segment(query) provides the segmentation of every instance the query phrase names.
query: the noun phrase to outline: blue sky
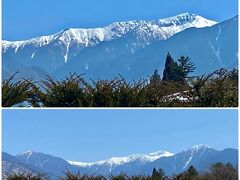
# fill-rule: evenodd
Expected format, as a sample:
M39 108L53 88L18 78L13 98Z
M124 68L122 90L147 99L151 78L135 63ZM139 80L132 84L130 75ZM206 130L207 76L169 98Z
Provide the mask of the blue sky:
M222 21L232 17L238 14L238 0L183 0L185 1L177 0L20 0L2 0L2 9L3 39L10 40L21 40L43 35L47 35L52 34L64 29L72 27L96 27L103 26L116 21L137 20L147 20L160 19L158 18L173 16L184 12L188 12L198 14L210 19L218 21Z
M220 150L228 147L237 148L237 110L34 110L3 110L3 120L2 125L3 129L2 140L3 146L3 151L13 154L13 155L23 151L32 150L58 156L65 159L91 162L108 158L114 156L124 156L135 153L147 153L162 150L167 150L174 153L184 150L197 144L206 144L212 147Z

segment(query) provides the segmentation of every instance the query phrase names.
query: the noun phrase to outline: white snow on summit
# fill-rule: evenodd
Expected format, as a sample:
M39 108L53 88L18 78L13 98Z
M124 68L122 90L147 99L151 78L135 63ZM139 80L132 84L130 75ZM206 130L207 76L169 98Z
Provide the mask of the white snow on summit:
M192 149L196 151L203 149L210 148L212 147L209 146L204 144L201 144L197 145L192 146L191 150Z
M217 23L217 22L209 20L197 15L188 13L184 13L173 17L161 19L154 21L138 21L116 22L102 28L94 28L88 29L76 28L72 28L64 30L52 35L39 37L28 40L22 41L2 41L3 52L6 52L9 48L13 48L15 53L17 53L19 49L22 49L26 46L32 46L36 48L42 47L51 44L55 46L60 46L64 51L63 57L66 63L70 55L73 56L78 53L84 48L94 46L104 41L108 41L120 38L131 32L136 34L137 39L145 41L148 44L151 39L154 38L157 40L164 40L169 38L175 34L184 30L192 27L199 28L211 26ZM70 49L74 47L74 53L69 55ZM33 57L35 53L33 50L31 57Z
M198 145L191 146L193 147L189 149L186 151L190 151L191 152L191 156L189 158L186 162L183 168L183 169L187 168L188 164L189 164L196 153L200 151L201 152L200 156L203 154L206 149L211 148L207 145L200 144Z
M21 153L20 153L15 156L17 157L21 157L19 156L26 157L27 157L27 160L31 155L36 154L38 153L34 151L26 151Z
M144 163L148 162L152 162L160 158L165 157L169 157L175 155L171 153L166 151L157 151L157 152L146 154L136 154L125 157L113 157L109 159L101 161L90 163L81 162L73 161L68 161L70 164L83 167L89 167L95 165L101 165L105 164L111 166L117 165L121 165L127 163L135 161L140 161Z

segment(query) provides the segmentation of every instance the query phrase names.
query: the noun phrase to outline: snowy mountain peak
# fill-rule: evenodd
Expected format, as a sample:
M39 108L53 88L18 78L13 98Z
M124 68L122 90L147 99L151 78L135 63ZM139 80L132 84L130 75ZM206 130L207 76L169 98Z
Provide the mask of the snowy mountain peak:
M104 164L97 164L83 163L72 161L67 162L62 158L44 154L39 152L37 155L32 158L28 159L24 156L23 158L19 158L3 152L2 157L2 172L8 174L12 172L40 172L48 174L52 177L58 177L63 175L62 173L67 169L72 172L76 172L80 171L82 175L83 174L87 174L89 175L96 174L105 176L109 176L109 174L117 175L121 173L124 173L128 175L137 175L142 174L151 175L153 168L161 168L165 171L167 175L170 175L183 172L192 164L199 172L207 171L209 169L210 165L216 162L220 162L224 163L229 162L235 167L237 167L238 161L238 149L230 149L221 151L213 150L215 149L209 150L205 149L204 154L201 150L198 154L182 151L174 155L165 151L160 151L152 153L146 154L142 154L130 155L133 156L152 156L156 158L162 155L172 156L171 157L160 158L155 161L148 161L142 162L137 160L129 163L126 160L126 164L107 164L106 162L111 160L116 163L119 158L122 159L123 157L116 158L112 158L101 162ZM33 153L31 150L20 154L24 155L28 155ZM198 145L193 148L206 148L207 146ZM125 160L129 159L130 156L126 156ZM47 156L47 158L43 157Z
M209 145L200 144L198 145L191 146L193 147L191 149L195 151L198 151L199 150L211 148L212 147L207 146Z
M16 157L20 157L28 159L33 156L36 156L38 153L34 151L27 151L20 153L16 155Z
M144 155L147 157L151 159L151 158L155 160L160 158L163 157L167 157L175 155L174 154L167 151L158 151Z
M140 161L144 163L148 162L152 162L160 158L165 157L169 157L174 155L175 154L165 151L159 151L155 152L147 154L135 154L125 157L113 157L109 159L92 163L79 162L75 161L68 161L70 164L83 167L89 167L95 165L101 165L105 164L111 166L121 165L127 163L129 163L135 161Z
M188 21L189 22L193 21L197 19L206 19L204 18L203 17L192 13L189 13L185 12L187 13L182 13L175 16L170 17L168 18L164 18L164 20L168 20L167 19L172 21L175 20L185 20L186 23Z
M216 24L217 22L210 20L207 19L201 16L194 14L188 13L184 13L176 16L171 17L162 19L159 19L158 21L161 27L162 26L166 27L168 26L172 26L176 27L177 26L190 27L194 27L199 28L212 26Z
M200 145L195 145L193 146L189 149L183 152L185 153L183 154L187 153L188 158L183 167L182 168L182 169L186 169L193 159L195 159L197 156L200 157L206 152L208 151L208 153L214 151L215 151L215 150L211 148L207 145L199 144Z
M185 20L185 22L190 22L196 19L197 15L196 14L186 13L181 13L183 14L179 14L175 16L164 18L158 20L161 21L170 22L175 21L180 21ZM197 17L204 18L200 16L199 16Z
M45 74L58 78L66 77L68 72L73 72L78 73L87 72L89 78L93 79L103 77L97 75L98 73L105 76L101 70L94 71L95 67L98 63L110 60L111 63L103 63L105 67L111 64L114 66L120 62L120 65L117 71L113 70L107 75L117 73L124 75L133 72L137 77L131 77L131 81L140 77L139 71L132 70L135 67L141 67L132 65L142 63L142 61L135 61L134 58L140 58L140 56L136 56L140 49L146 50L146 47L150 47L157 42L166 43L171 40L170 37L187 29L192 28L193 32L197 28L208 27L217 23L197 15L188 13L184 13L176 16L152 21L144 21L138 20L122 22L116 22L104 27L84 29L82 28L68 28L52 35L37 37L29 40L19 41L2 41L2 47L4 67L4 78L8 77L16 72L20 72L23 77L32 78L37 80L45 78ZM149 68L144 68L142 72L141 77L148 75L152 65L156 66L155 61L159 61L163 59L154 57L153 63L149 63ZM121 64L119 59L123 57L129 59L125 65ZM191 46L187 46L180 51L188 51ZM165 49L173 46L161 48L161 54ZM214 54L219 53L213 49ZM93 60L101 58L103 60ZM93 54L88 52L95 52ZM97 55L99 52L101 55Z
M195 145L188 149L183 152L186 152L192 154L194 154L204 152L204 151L209 149L209 150L213 149L207 145L201 144L198 145Z
M38 153L34 151L32 151L28 150L30 151L25 151L18 154L15 156L29 156L27 155Z
M94 46L104 41L108 41L120 38L124 36L129 33L134 32L138 39L146 41L148 43L153 36L156 40L167 39L173 35L186 29L192 27L200 28L214 25L217 22L209 20L197 15L188 13L184 13L182 14L168 18L160 19L156 21L137 21L115 22L107 26L100 28L82 29L84 28L69 28L52 35L39 37L28 40L20 41L2 41L3 48L3 52L5 52L10 48L14 48L14 52L17 53L19 49L22 49L26 46L30 45L37 48L51 44L55 46L59 46L65 51L63 54L65 62L68 60L70 48L74 46L76 52L76 47L80 51L84 48Z

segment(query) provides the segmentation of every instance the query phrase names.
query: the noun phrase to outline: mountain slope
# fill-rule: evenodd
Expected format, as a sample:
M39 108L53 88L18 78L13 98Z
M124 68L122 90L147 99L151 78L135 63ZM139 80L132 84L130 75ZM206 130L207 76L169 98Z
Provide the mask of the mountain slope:
M216 155L218 151L207 146L203 145L198 145L200 146L195 146L185 151L183 151L169 158L165 158L158 160L157 160L152 163L145 165L147 166L142 167L141 171L142 173L144 172L151 173L153 168L163 168L167 175L174 174L187 170L190 165L194 165L199 171L198 167L201 161L205 162L204 161L204 159L206 159ZM205 169L206 171L206 166Z
M183 55L191 58L196 67L195 75L200 75L212 72L213 71L222 67L229 68L237 67L238 61L238 16L231 19L215 25L211 27L201 28L190 28L176 34L166 40L156 41L149 45L140 49L136 49L132 43L133 41L131 33L121 39L113 40L109 42L103 42L97 46L85 49L68 63L54 72L56 77L64 77L69 72L86 73L88 77L95 79L98 78L111 78L119 73L128 80L134 80L148 76L153 73L154 69L158 69L160 72L163 71L166 55L169 52L175 59Z
M237 16L229 20L222 22L211 27L201 28L202 29L191 28L177 34L165 41L157 42L141 51L131 58L138 60L138 65L141 65L141 61L146 65L144 62L147 59L152 60L148 62L153 65L148 65L149 69L154 67L157 63L161 71L164 66L164 62L163 60L168 52L176 58L177 58L183 55L191 58L196 67L195 74L202 74L209 73L217 69L224 67L228 69L231 68L236 68L238 64L238 16Z
M79 169L70 164L65 160L61 158L56 157L49 155L37 152L32 151L28 151L19 154L15 156L16 160L17 160L20 162L31 165L38 168L42 171L52 175L56 176L60 175L67 169L73 172L75 172Z
M7 174L12 173L31 172L35 173L36 172L43 172L39 168L33 165L23 162L19 161L16 157L4 152L2 152L2 174L4 178Z
M149 45L156 41L162 40L163 41L171 37L175 34L183 31L188 28L194 27L198 28L211 26L217 23L216 22L208 20L200 16L193 14L185 13L174 17L156 20L157 21L139 21L117 22L103 28L83 29L67 29L53 35L40 37L24 41L17 41L13 42L7 41L2 41L3 64L12 59L16 62L28 67L37 67L50 74L57 71L60 72L59 68L64 69L67 64L78 59L79 65L70 70L74 72L82 68L89 69L88 64L84 62L88 59L81 59L82 51L92 47L96 47L100 44L124 39L123 44L119 47L123 48L123 53L136 51ZM107 48L106 50L114 60L115 55L119 58L112 50ZM89 62L99 67L99 60L97 59ZM10 65L5 65L4 67L10 67ZM115 73L116 75L118 73L116 68ZM11 66L15 66L12 62Z
M174 155L168 158L165 158L157 160L152 163L146 165L146 166L142 167L141 172L147 173L151 173L153 168L163 168L167 175L176 174L184 171L189 168L188 167L192 165L199 171L205 171L209 169L210 165L217 162L228 163L228 162L235 166L238 164L238 151L233 149L226 149L222 151L218 151L214 149L204 145L199 145L201 146L195 146L187 150Z
M72 161L67 161L63 159L49 155L41 153L30 151L26 152L13 156L3 153L3 165L2 167L5 173L15 172L20 169L36 172L44 172L54 177L60 176L67 169L73 172L79 171L83 174L96 174L107 175L111 174L115 175L123 172L129 175L151 174L154 167L156 169L163 168L167 175L171 175L175 173L179 173L185 171L192 164L198 171L203 172L208 170L211 164L218 162L226 163L230 163L234 166L238 166L238 150L232 149L227 149L220 151L216 150L205 145L198 145L191 148L187 150L174 154L170 153L166 151L159 151L154 153L144 154L138 154L132 155L125 157L114 157L103 161L99 161L94 163L88 163Z

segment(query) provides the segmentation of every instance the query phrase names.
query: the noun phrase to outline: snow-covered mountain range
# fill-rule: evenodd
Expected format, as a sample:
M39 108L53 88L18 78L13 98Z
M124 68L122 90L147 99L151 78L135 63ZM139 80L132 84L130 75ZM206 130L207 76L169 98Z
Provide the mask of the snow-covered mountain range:
M230 162L235 167L238 163L238 150L234 149L225 149L221 151L216 150L205 145L198 145L191 148L181 152L174 154L167 151L160 151L152 153L146 154L136 154L125 157L113 157L109 159L91 163L72 161L37 152L31 151L24 152L13 156L3 152L2 155L2 165L3 174L14 172L22 171L41 172L47 173L55 177L61 175L67 169L73 172L79 171L83 174L97 174L106 175L113 174L115 175L123 172L131 175L148 174L152 173L153 168L162 168L169 175L173 173L178 173L183 171L187 169L190 165L194 165L199 171L204 171L208 170L209 166L214 163L219 162L226 163Z
M33 46L38 48L52 44L61 45L65 50L64 59L66 63L70 54L69 50L72 46L76 45L79 49L94 46L104 41L109 41L120 38L129 33L134 31L137 38L142 39L147 42L154 38L159 39L167 39L173 35L186 29L192 27L198 27L196 28L211 26L217 23L206 19L200 16L193 14L185 13L173 17L162 19L155 21L134 21L120 22L116 22L105 27L101 28L84 29L78 28L73 29L73 28L66 29L57 33L53 35L39 37L24 41L3 41L3 52L6 52L9 48L13 49L16 54L20 49L22 49L26 46ZM32 60L35 57L35 51L31 56Z
M157 151L157 152L146 154L136 154L125 157L113 157L107 160L90 163L79 162L75 161L68 161L70 164L85 167L90 167L96 165L101 165L106 164L110 166L116 166L131 162L136 161L136 160L139 161L143 162L143 163L155 161L155 160L160 158L163 157L168 157L173 155L172 153L165 151Z
M148 75L156 69L162 70L162 65L164 62L167 50L175 56L179 54L189 56L195 61L208 61L213 64L212 70L220 65L219 64L215 65L214 58L218 58L218 60L222 62L221 66L225 66L224 59L221 54L226 43L229 45L228 39L221 40L230 36L230 39L235 39L237 35L237 31L236 20L232 23L223 22L223 24L206 19L198 15L188 13L184 13L173 17L161 19L153 21L138 21L116 22L105 27L88 29L72 28L64 30L49 36L44 36L22 41L2 41L3 65L3 79L18 71L20 76L37 79L42 78L47 74L51 75L57 79L64 77L70 73L68 72L86 73L88 78L110 78L120 73L128 79L133 79ZM177 40L169 40L186 31L186 36L191 43L198 47L198 51L189 54L185 49L191 49L192 44L187 44L181 47L179 46L178 42L174 43L180 38L174 38ZM211 50L213 54L206 54L210 57L207 60L203 59L194 59L203 53L202 44L200 44L196 38L207 39L208 46ZM149 54L149 49L156 47L156 44L161 44L161 47L155 49L153 54ZM235 48L226 53L236 58ZM236 66L235 59L230 59L233 65ZM236 46L235 41L231 41L232 47ZM197 67L200 73L203 67ZM170 47L168 40L173 41ZM186 38L180 42L186 43ZM152 57L158 53L159 57Z

